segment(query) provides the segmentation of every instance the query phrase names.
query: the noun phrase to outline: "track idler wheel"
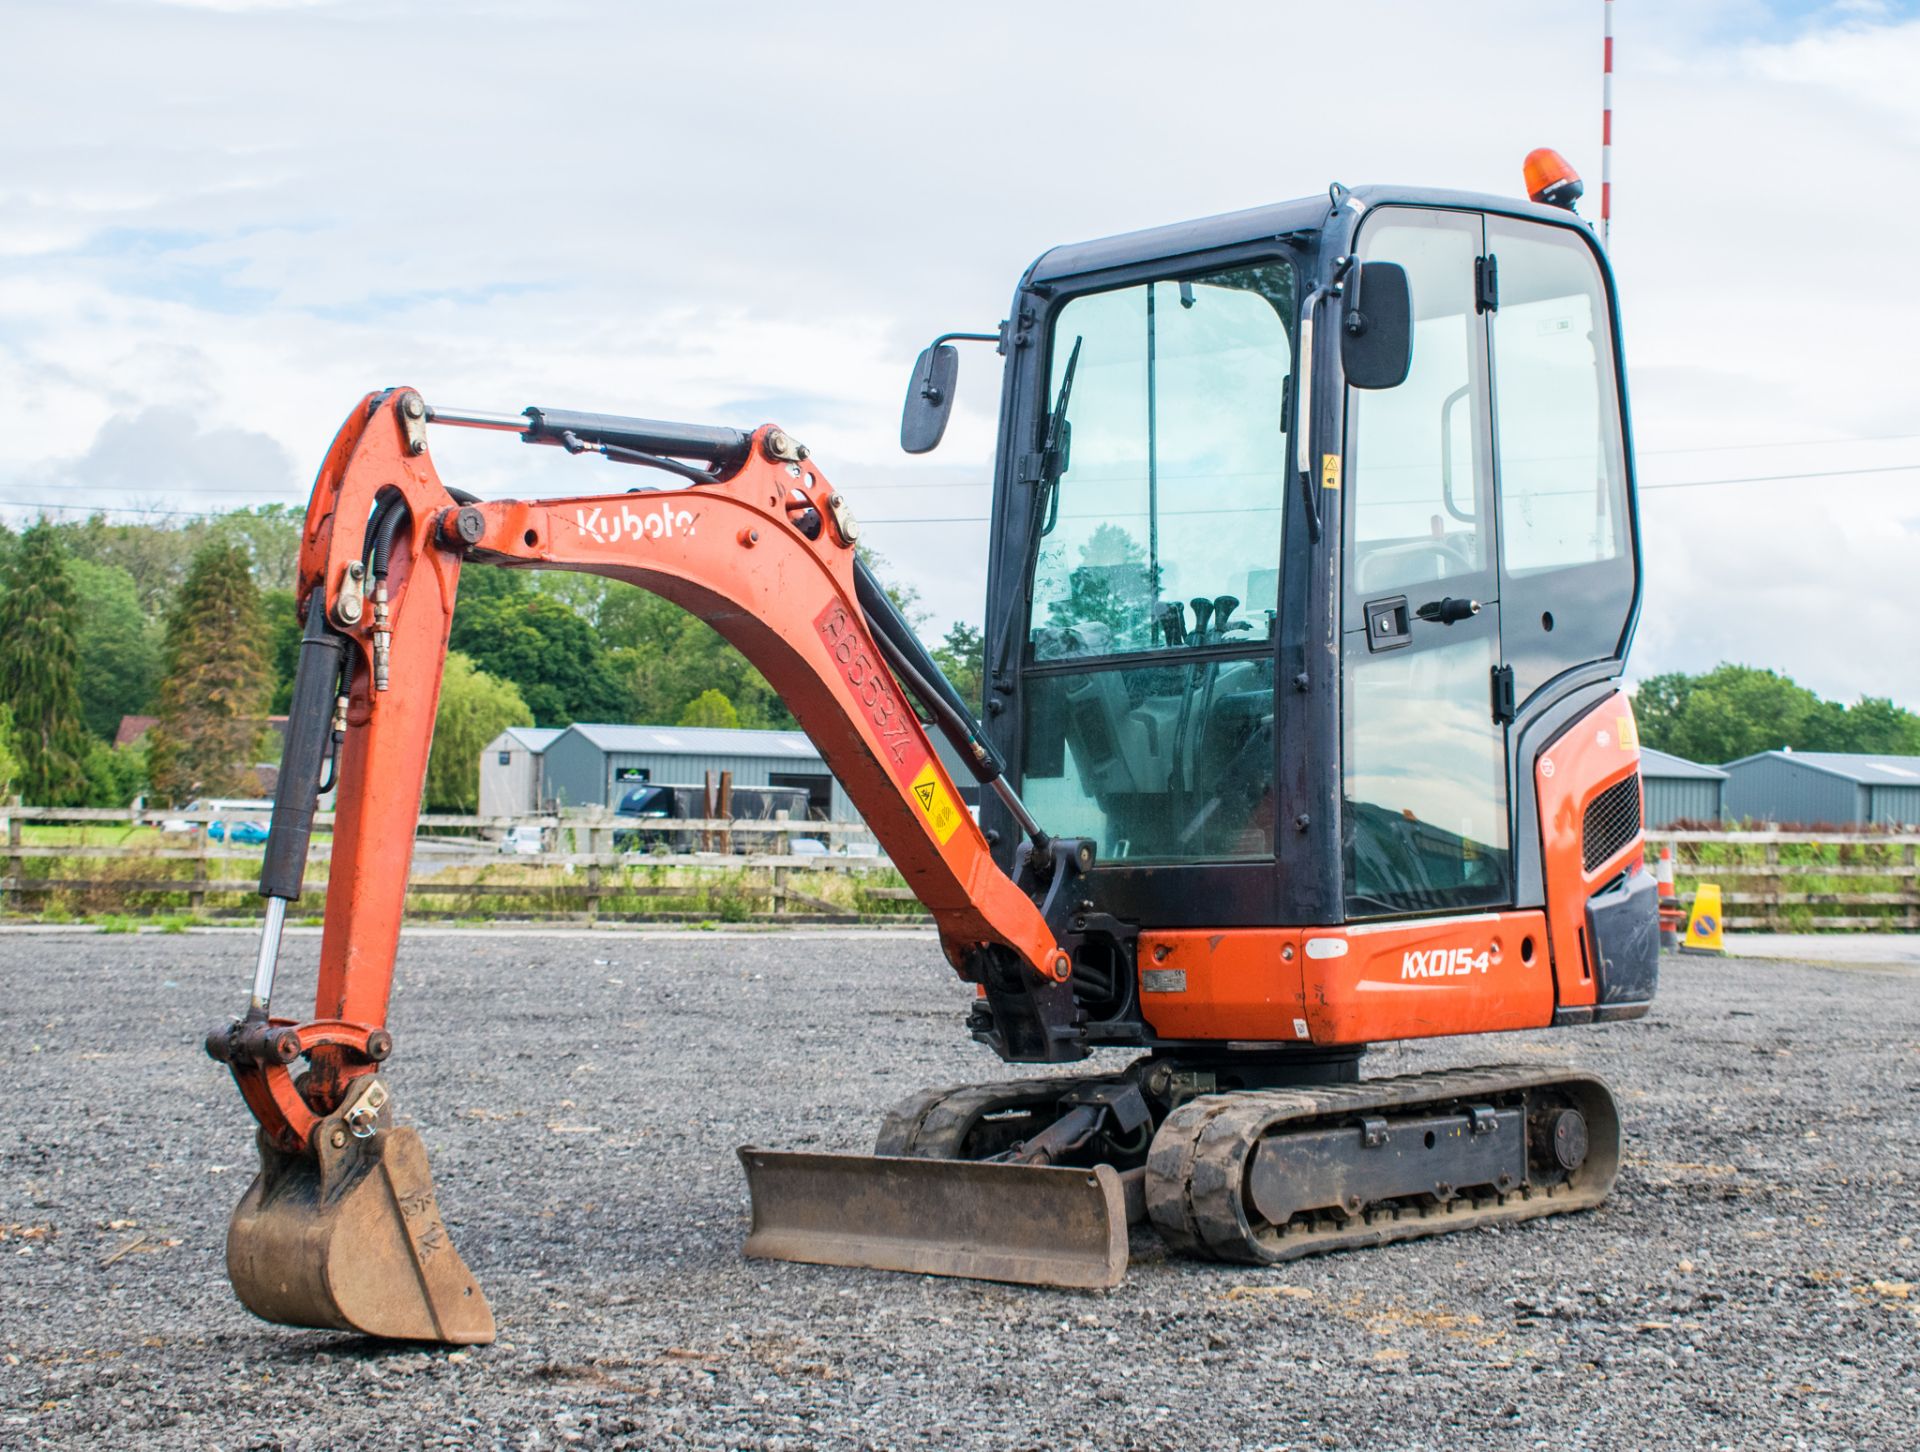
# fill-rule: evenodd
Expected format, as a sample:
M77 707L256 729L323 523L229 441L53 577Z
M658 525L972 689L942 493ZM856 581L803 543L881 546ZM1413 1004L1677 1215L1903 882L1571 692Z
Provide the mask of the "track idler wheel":
M355 1332L372 1337L460 1344L489 1343L496 1329L487 1301L450 1239L438 1209L424 1145L416 1131L391 1125L382 1081L369 1075L359 1079L339 1109L319 1121L307 1153L288 1154L260 1139L261 1169L231 1219L227 1243L228 1275L243 1305L263 1319L289 1325Z

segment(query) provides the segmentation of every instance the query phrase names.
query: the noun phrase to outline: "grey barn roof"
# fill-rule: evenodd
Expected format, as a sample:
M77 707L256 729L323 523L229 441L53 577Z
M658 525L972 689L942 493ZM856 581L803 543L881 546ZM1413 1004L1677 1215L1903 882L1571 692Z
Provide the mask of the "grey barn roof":
M600 750L610 752L658 752L759 757L817 761L820 753L803 732L766 730L581 723L569 728Z
M1791 751L1766 751L1726 763L1728 769L1770 757L1793 763L1862 784L1920 786L1920 756L1861 754Z
M1642 777L1671 779L1726 780L1729 773L1717 767L1696 762L1643 746L1640 751Z
M523 726L507 727L503 734L510 736L533 753L539 754L561 734L565 728L546 728Z

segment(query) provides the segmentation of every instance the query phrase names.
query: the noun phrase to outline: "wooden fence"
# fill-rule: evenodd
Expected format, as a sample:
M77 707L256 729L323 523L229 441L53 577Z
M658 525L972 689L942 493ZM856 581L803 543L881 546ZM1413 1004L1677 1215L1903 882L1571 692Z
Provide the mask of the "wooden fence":
M914 897L884 857L856 854L873 839L860 823L700 820L644 823L591 809L557 815L505 818L429 813L421 816L409 884L409 912L417 916L570 919L922 920ZM0 905L8 916L208 914L240 915L255 912L259 849L213 840L203 825L212 819L265 819L262 813L0 807L4 836ZM1920 930L1920 834L1667 831L1648 834L1649 864L1663 844L1673 849L1682 901L1704 880L1720 885L1729 930ZM322 813L310 850L308 903L317 906L330 852L331 815ZM501 854L497 842L518 827L540 830L541 852ZM668 850L616 851L614 833L638 830L664 839ZM793 851L795 838L841 848L823 853ZM185 832L156 832L166 823L189 824Z
M410 916L561 920L616 918L683 920L777 918L781 921L923 920L916 901L863 824L785 820L682 820L637 822L594 809L557 815L503 818L431 813L420 816L408 884ZM257 911L257 871L263 849L212 838L206 823L266 820L264 810L184 811L0 807L4 836L0 902L8 916L243 915ZM317 911L331 854L332 814L321 813L309 848L307 904ZM540 831L540 852L501 852L500 841L521 827ZM638 850L619 850L615 834L633 832L646 840ZM841 850L795 851L795 841Z
M1673 831L1648 833L1648 855L1650 866L1662 844L1673 848L1679 897L1688 903L1700 881L1720 885L1728 930L1803 931L1847 930L1920 931L1920 834L1765 831Z

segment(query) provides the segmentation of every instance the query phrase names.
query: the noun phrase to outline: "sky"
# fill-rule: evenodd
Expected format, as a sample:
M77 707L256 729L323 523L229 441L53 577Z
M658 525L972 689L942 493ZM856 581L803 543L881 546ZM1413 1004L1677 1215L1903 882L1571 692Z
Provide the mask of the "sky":
M38 508L195 511L303 497L335 427L366 390L405 382L442 405L511 412L530 404L749 426L775 420L809 444L897 578L918 586L934 633L982 615L998 359L965 344L955 418L938 453L911 459L897 450L898 414L913 356L938 331L993 329L1025 264L1051 245L1322 192L1330 181L1419 183L1518 195L1523 154L1554 145L1583 173L1598 211L1602 0L1272 0L1245 4L665 5L557 0L7 0L0 63L0 515L17 526ZM1919 709L1920 297L1911 262L1920 209L1920 4L1616 0L1613 260L1618 274L1640 475L1647 584L1631 677L1733 661L1775 668L1834 698L1885 695ZM445 429L432 436L442 478L483 495L594 493L628 484L616 466Z

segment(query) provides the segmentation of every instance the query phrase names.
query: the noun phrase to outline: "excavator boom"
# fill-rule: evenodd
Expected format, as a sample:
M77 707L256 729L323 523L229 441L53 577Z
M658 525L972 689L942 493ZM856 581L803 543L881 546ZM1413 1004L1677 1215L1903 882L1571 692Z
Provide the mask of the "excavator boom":
M752 434L533 409L518 421L527 439L662 464L696 478L679 487L541 501L476 502L443 486L424 445L431 412L416 391L370 394L344 423L318 479L304 525L298 601L308 625L262 881L269 914L247 1015L209 1034L209 1051L228 1064L261 1125L262 1172L232 1221L228 1269L244 1303L268 1319L399 1337L475 1342L493 1334L484 1299L446 1236L417 1134L391 1125L387 1091L376 1075L394 1044L385 1027L412 845L462 562L592 573L650 589L702 618L740 649L782 696L938 926L945 955L964 977L1017 983L1032 997L1065 996L1070 964L1043 912L1049 882L1085 867L1077 843L1029 842L1029 889L999 868L888 663L951 711L866 606L850 510L803 448L771 426ZM303 1022L271 1014L272 987L286 905L299 897L316 793L329 759L338 792L315 1014ZM1025 1185L1033 1220L1022 1236L1061 1238L1055 1208L1070 1201L1111 1278L1113 1226L1126 1224L1117 1191L1079 1171L1007 1166L1000 1173ZM915 1160L887 1193L865 1200L897 1228L867 1228L872 1239L929 1234L949 1186ZM818 1199L756 1194L764 1238L803 1252ZM1004 1258L977 1239L972 1249L939 1253L951 1273L993 1274ZM496 416L454 413L439 422L499 428ZM778 1174L808 1178L807 1156L782 1156ZM768 1158L742 1156L753 1183ZM705 455L705 470L678 460Z

